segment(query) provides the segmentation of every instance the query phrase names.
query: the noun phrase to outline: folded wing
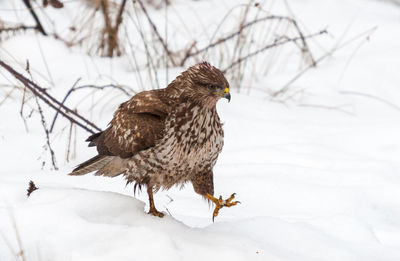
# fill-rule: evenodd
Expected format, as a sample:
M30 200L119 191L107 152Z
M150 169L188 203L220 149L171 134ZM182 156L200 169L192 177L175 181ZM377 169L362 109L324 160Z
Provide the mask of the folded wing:
M155 145L157 141L163 136L164 128L164 122L170 110L169 106L161 101L160 96L163 90L155 90L151 91L145 91L137 94L128 101L120 105L107 129L99 133L94 134L87 139L89 146L97 146L98 155L79 165L70 175L82 175L93 171L98 170L96 174L101 175L114 176L120 174L123 168L123 159L131 157L138 152L149 148Z

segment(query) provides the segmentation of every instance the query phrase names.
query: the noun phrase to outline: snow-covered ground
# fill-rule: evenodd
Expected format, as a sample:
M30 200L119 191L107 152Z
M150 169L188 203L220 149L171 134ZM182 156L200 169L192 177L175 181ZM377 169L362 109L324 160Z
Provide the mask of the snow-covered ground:
M221 210L214 224L211 219L213 208L194 192L190 183L182 191L177 188L155 194L156 206L167 215L162 219L146 215L147 193L133 195L133 185L126 186L122 178L108 178L91 176L71 177L66 175L77 164L96 153L83 142L88 134L81 130L73 131L70 160L66 162L69 126L61 117L51 138L59 170L52 170L48 151L43 150L46 140L38 113L29 114L37 106L33 99L27 102L23 111L27 128L20 115L23 92L2 87L0 99L0 260L21 260L20 249L27 260L305 260L400 260L400 29L400 8L390 2L369 0L333 1L304 0L289 2L290 10L309 33L326 27L331 35L312 43L317 56L371 29L374 33L359 38L335 52L292 84L293 99L283 103L270 101L265 90L278 90L296 74L290 66L266 75L260 74L242 86L251 87L249 92L232 92L232 102L221 101L218 105L219 114L224 122L225 146L214 171L215 193L226 197L235 191L242 204ZM112 59L88 56L76 48L72 50L57 40L29 34L21 34L0 43L0 57L22 71L28 58L34 79L43 85L53 82L52 94L61 99L78 78L82 77L80 84L120 83L136 89L136 81L125 57ZM82 91L72 95L66 104L78 107L79 111L104 129L116 107L128 97L114 88L96 92ZM240 2L228 1L196 1L193 8L184 1L172 1L174 10L196 10L207 17L219 12L223 13ZM280 1L264 2L271 11L282 12L286 7ZM16 82L8 73L0 68L0 81L3 85ZM26 192L30 179L40 188L27 199ZM169 80L185 68L169 68ZM54 113L42 104L49 125ZM161 22L163 12L153 10L151 14ZM0 12L11 16L4 1L0 1L4 7ZM159 70L160 83L164 81L165 71ZM204 26L215 23L204 18Z

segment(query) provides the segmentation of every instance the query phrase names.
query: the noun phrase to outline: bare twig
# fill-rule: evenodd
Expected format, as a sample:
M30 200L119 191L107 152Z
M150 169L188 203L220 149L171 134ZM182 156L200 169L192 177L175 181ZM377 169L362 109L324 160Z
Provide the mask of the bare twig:
M69 162L70 156L70 151L72 138L73 128L73 124L71 121L70 125L68 137L67 149L66 154L66 162Z
M234 52L231 58L231 62L235 61L236 57L241 57L245 46L247 36L246 32L243 28L247 19L247 17L249 13L252 0L249 0L249 2L246 6L242 16L242 18L239 24L239 34L236 38L235 44L233 48ZM237 70L236 73L231 74L234 78L236 75L236 82L240 82L243 75L241 72L241 70L243 66L236 66Z
M266 50L272 48L285 44L289 42L295 42L299 40L304 40L310 38L312 38L319 35L325 34L328 32L325 30L323 30L316 33L304 36L300 36L292 38L288 38L286 37L278 39L275 40L274 43L265 46L251 53L250 53L243 57L241 57L235 61L221 72L225 73L229 70L236 65L241 63L241 62Z
M181 61L180 65L183 66L187 59L191 57L207 51L211 48L221 44L235 37L240 35L244 29L248 28L258 23L263 22L269 20L276 20L280 21L285 20L293 24L299 36L296 40L301 40L302 44L303 44L302 51L310 51L306 42L306 38L300 29L296 21L290 17L275 15L268 15L268 16L256 19L247 23L243 23L240 25L239 30L224 37L219 39L200 49L196 51L187 53ZM312 59L313 66L316 62ZM189 48L192 49L192 46Z
M134 4L136 1L138 2L148 21L157 37L160 42L161 43L173 66L176 66L177 64L174 59L171 51L169 50L167 45L163 38L161 36L156 26L150 17L142 1L142 0L132 0Z
M10 210L9 214L15 233L19 249L19 253L18 251L17 255L20 256L22 261L26 261L25 252L24 254L23 246L20 234L18 228L16 220L13 212Z
M386 100L377 96L376 96L369 94L360 92L352 91L339 91L339 93L347 95L355 95L364 97L373 99L383 103L395 109L400 111L400 106Z
M33 30L37 30L39 29L35 26L17 25L19 26L9 27L4 27L0 28L0 33L5 32L15 32L20 31Z
M343 48L349 44L360 38L366 36L368 39L372 33L378 28L375 26L355 36L341 44L339 43L328 52L320 57L316 60L316 63L320 63L323 60L330 56L337 51ZM301 71L297 74L291 79L280 89L273 93L272 96L277 96L283 93L288 89L290 85L298 79L309 70L313 66L307 66L306 68Z
M25 104L26 91L26 87L24 87L22 100L21 105L21 107L19 113L24 123L25 128L26 132L29 132L28 126L26 122L26 119L24 117L23 112Z
M75 91L87 88L102 90L106 88L114 88L121 91L126 95L129 97L131 96L125 89L120 86L119 86L112 84L105 85L101 86L89 85L85 85L76 87L77 84L80 80L80 78L79 78L70 89L64 97L62 101L60 106L64 104L70 95ZM50 132L52 132L57 118L59 113L59 110L57 110L52 122L50 129Z
M142 90L144 89L144 85L141 73L139 69L139 65L137 60L136 57L132 42L131 41L128 32L126 28L124 28L125 35L132 53L132 57L134 62L134 67L132 63L132 69L135 70L134 68L136 67L136 72L138 73L135 73L137 84Z
M101 3L101 9L103 13L105 25L105 33L108 35L107 54L108 57L112 57L114 52L114 50L116 47L116 41L112 26L108 7L109 7L108 0L102 0Z
M43 35L47 36L47 34L44 29L37 15L31 5L30 0L23 0L24 3L26 7L27 7L36 23L36 27Z
M147 69L149 76L149 78L153 87L154 88L159 88L159 84L157 70L153 60L153 56L150 53L149 49L149 45L145 38L143 30L141 26L140 27L140 22L137 10L135 7L135 15L138 22L137 25L134 21L134 20L131 15L128 14L131 19L134 23L141 38L145 49L145 52L148 64ZM154 87L153 82L154 81L156 87ZM152 73L154 73L154 77L152 77ZM154 43L153 46L154 48Z
M122 0L122 2L119 9L116 19L115 25L114 28L115 26L115 31L118 32L118 29L120 25L122 22L122 17L127 0L126 2L126 0Z
M3 239L3 240L7 246L10 252L10 253L14 255L15 251L16 252L13 248L10 242L5 236L3 232L3 231L0 230L0 234ZM15 258L14 256L14 260L18 260Z
M304 107L321 108L321 109L334 110L342 112L352 116L354 116L354 113L351 112L342 108L343 107L335 106L329 106L317 104L299 104L299 106Z
M114 26L112 24L110 16L109 4L108 0L102 0L101 3L101 9L103 13L105 25L105 32L108 37L107 38L107 56L112 58L115 52L117 56L121 55L121 52L119 48L118 35L119 26L121 25L122 21L122 17L126 3L126 0L122 0L121 4L119 8ZM101 44L104 45L104 43Z
M58 116L59 112L59 111L61 107L60 106L58 110L56 110L56 113L53 119L50 129L50 133L52 132L55 124L55 122ZM75 88L76 85L81 79L82 78L78 78L73 85L71 89L71 90ZM61 103L63 106L65 102L68 95L69 95L68 93Z
M53 166L55 170L58 170L57 164L56 163L55 154L51 146L50 139L49 131L46 124L45 118L43 114L43 112L38 100L37 96L35 96L35 100L38 107L38 110L41 117L41 121L43 128L45 132L46 138L47 147L48 147L50 152L52 163Z
M301 31L298 25L296 20L294 19L290 19L290 20L295 27L296 29L299 33L300 38L302 43L302 48L301 50L303 54L308 54L311 60L311 65L312 67L316 66L316 62L313 57L310 51L307 43L306 38ZM326 31L325 32L326 34Z
M197 42L195 41L193 41L193 42L186 51L184 56L180 63L180 66L184 66L184 62L185 63L187 59L200 53L199 51L193 52L192 54L192 49L196 46Z
M0 99L0 107L4 102L5 104L6 100L10 98L14 91L18 89L17 87L13 86L10 91L8 91L3 97L1 101ZM5 86L4 84L3 86Z
M183 66L187 59L193 56L195 56L201 53L208 51L209 49L221 44L239 35L240 35L241 31L251 26L260 22L273 19L277 19L280 20L284 18L281 16L276 16L272 15L270 16L269 16L254 20L245 24L237 31L217 40L216 41L211 43L205 47L193 52L191 52L185 55L180 64ZM190 49L192 49L195 42L190 46L189 50Z
M47 93L47 91L16 71L10 66L0 60L0 65L4 68L23 84L36 96L46 103L49 106L60 113L62 115L70 121L75 123L80 127L93 134L96 132L84 125L86 124L92 127L98 131L102 131L96 125L80 115L76 112L67 107L58 101L53 97ZM73 118L76 117L77 119ZM79 122L82 121L83 123Z

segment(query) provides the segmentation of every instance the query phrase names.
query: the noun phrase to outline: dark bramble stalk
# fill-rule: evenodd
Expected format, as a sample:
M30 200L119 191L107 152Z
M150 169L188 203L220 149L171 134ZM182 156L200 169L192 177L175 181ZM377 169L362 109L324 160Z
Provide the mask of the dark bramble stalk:
M23 84L36 96L43 101L49 106L58 112L70 121L74 123L85 130L93 134L96 132L85 125L89 125L97 131L101 131L102 130L93 123L71 109L67 107L52 96L48 94L46 90L13 69L12 67L0 60L0 65L10 73L18 80Z
M36 187L35 183L31 180L29 183L27 191L27 196L29 197L33 191L37 190L38 189L40 188Z
M40 21L40 20L34 10L30 2L30 0L23 0L23 1L25 5L28 9L36 23L36 27L39 31L40 32L45 36L47 36L47 34L44 29Z

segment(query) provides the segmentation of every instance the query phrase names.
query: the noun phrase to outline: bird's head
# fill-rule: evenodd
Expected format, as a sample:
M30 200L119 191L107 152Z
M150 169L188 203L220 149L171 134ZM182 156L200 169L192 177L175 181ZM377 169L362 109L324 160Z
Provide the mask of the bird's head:
M189 68L176 78L175 83L175 88L178 87L182 92L182 96L191 100L199 102L206 106L215 106L215 105L219 99L224 98L228 99L229 102L231 98L229 88L229 84L222 72L220 70L206 62L204 62L195 65Z

